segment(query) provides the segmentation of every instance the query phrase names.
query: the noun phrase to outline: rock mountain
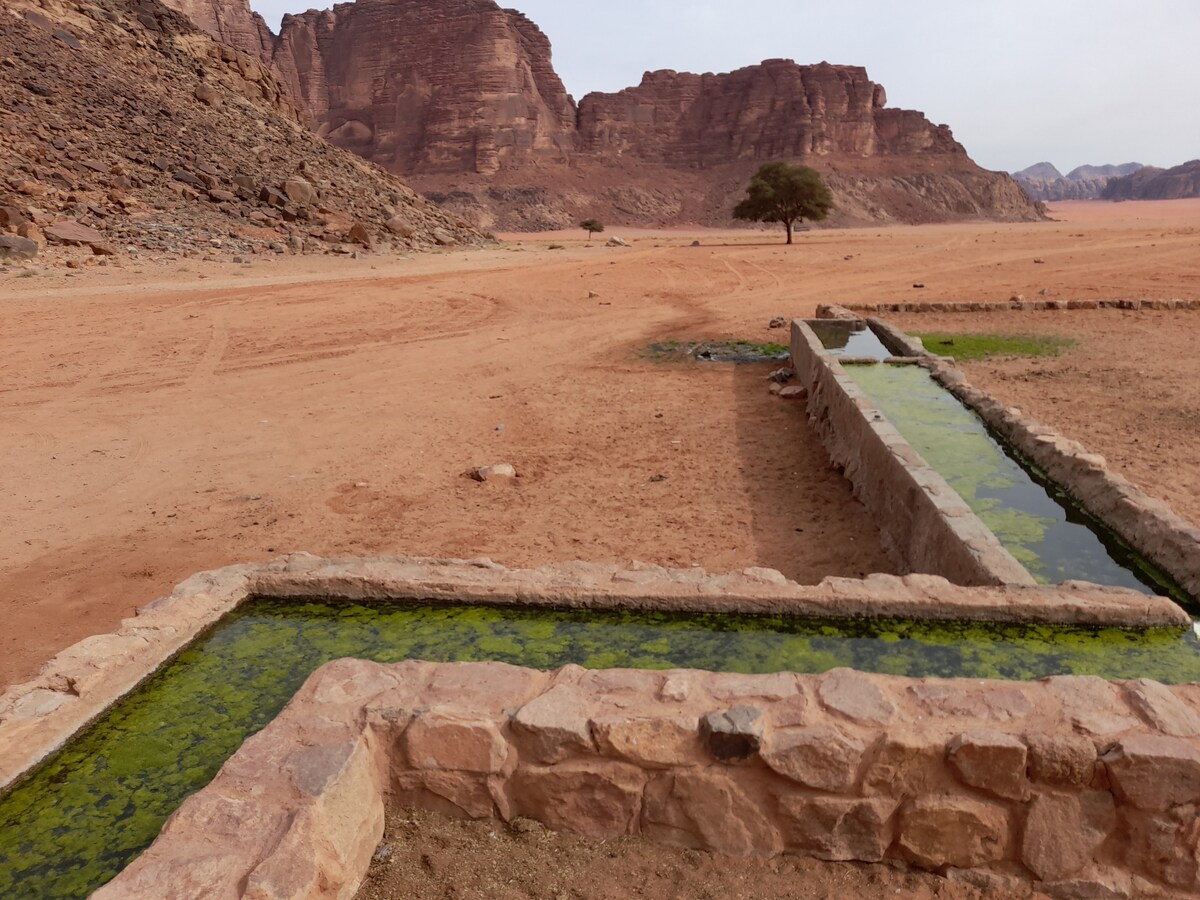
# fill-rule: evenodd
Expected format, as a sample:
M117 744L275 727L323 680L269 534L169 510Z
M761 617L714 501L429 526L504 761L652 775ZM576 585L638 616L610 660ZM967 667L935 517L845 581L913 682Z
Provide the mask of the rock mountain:
M1141 163L1128 163L1120 165L1080 166L1064 176L1055 166L1048 162L1041 162L1012 175L1034 201L1092 200L1099 199L1112 179L1132 174L1143 168Z
M1113 179L1107 186L1102 196L1104 200L1164 200L1194 198L1200 197L1200 158L1169 169L1147 167L1124 177Z
M834 190L842 223L886 221L923 222L970 218L1032 220L1041 213L1009 176L979 169L945 126L934 125L919 112L887 108L885 91L862 68L772 60L727 74L648 73L639 85L614 94L591 93L575 104L553 68L549 39L526 16L487 0L360 0L285 18L275 37L244 0L166 0L218 39L258 58L274 70L314 132L404 177L445 207L488 228L536 229L568 226L587 215L630 224L729 223L732 204L759 163L783 157L820 168Z
M214 41L185 17L154 0L4 0L0 10L0 261L33 257L49 243L72 246L101 260L114 255L224 255L308 250L350 252L374 244L394 249L480 241L483 237L422 198L393 175L317 138L302 125L289 93L260 58Z

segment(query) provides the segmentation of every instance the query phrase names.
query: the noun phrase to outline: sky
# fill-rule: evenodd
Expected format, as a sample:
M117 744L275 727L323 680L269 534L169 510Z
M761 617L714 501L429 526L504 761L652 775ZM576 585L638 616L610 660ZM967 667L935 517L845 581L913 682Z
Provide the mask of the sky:
M1065 173L1078 165L1135 162L1169 167L1200 157L1200 106L1195 97L1200 78L1200 0L802 0L501 0L501 5L518 8L541 27L553 43L555 68L576 100L591 91L614 91L636 84L649 69L720 73L771 58L865 66L871 78L886 88L889 106L921 110L937 124L948 124L979 165L1013 171L1046 160ZM283 14L310 8L312 0L250 0L275 30Z

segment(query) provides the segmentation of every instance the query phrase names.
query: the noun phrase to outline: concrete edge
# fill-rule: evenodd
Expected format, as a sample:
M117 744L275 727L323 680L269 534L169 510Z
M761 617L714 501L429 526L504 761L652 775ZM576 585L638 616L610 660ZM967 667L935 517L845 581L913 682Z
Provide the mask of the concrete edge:
M1167 503L1150 496L1121 475L1108 471L1106 459L1087 450L1083 445L1013 408L1006 407L991 394L972 385L952 359L930 354L919 341L884 320L875 318L867 320L887 346L905 347L927 368L933 377L1025 457L1069 493L1083 507L1178 582L1194 598L1200 600L1200 527L1178 515Z
M707 613L901 619L1121 627L1190 627L1190 617L1168 600L1125 590L1078 583L1050 586L960 587L940 577L876 575L863 579L830 578L815 586L798 585L774 570L750 568L734 574L710 574L701 569L673 570L646 564L563 563L532 570L508 569L485 559L467 561L401 557L370 559L323 559L299 552L264 564L235 566L198 574L181 583L171 594L143 606L114 633L89 637L57 654L31 679L0 692L0 793L31 771L213 625L253 596L505 605L544 608L623 609Z
M792 321L792 364L801 385L808 390L808 419L833 460L853 486L855 496L867 507L879 525L885 549L906 569L944 576L959 585L1032 585L1036 582L937 471L927 464L825 348L811 328L802 320ZM888 347L894 354L905 350L899 345Z
M1200 299L1136 299L1086 300L1055 300L988 302L889 302L869 304L821 305L817 308L816 318L845 318L835 311L848 312L854 318L856 314L911 313L983 313L1017 311L1135 310L1186 311L1200 310Z

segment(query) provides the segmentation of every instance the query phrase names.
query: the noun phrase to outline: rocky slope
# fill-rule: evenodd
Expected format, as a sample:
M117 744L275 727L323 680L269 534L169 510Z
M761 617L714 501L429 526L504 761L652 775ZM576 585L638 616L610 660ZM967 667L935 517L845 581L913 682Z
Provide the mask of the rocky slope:
M37 255L48 245L74 247L76 256L218 255L309 250L351 252L366 246L394 248L478 241L482 238L427 202L395 177L323 141L304 128L286 92L259 59L220 44L195 29L186 18L152 0L6 0L0 12L0 261Z
M1200 197L1200 158L1169 169L1147 167L1130 175L1111 180L1102 194L1102 200L1162 200L1196 198Z
M638 86L613 94L589 94L576 106L553 69L549 40L529 19L490 0L360 0L285 18L279 35L261 57L277 71L315 132L399 174L452 210L487 227L526 229L562 227L588 215L628 224L729 223L731 209L757 165L780 157L812 165L824 172L838 200L837 220L844 223L889 221L924 222L971 218L1035 220L1041 212L1008 176L976 167L946 126L935 126L919 112L886 108L886 94L861 68L774 60L718 76L654 71ZM243 48L253 44L247 0L167 0L181 7L217 3L242 10L221 16L199 13L210 32Z
M1012 174L1034 201L1097 200L1113 178L1131 174L1143 168L1141 163L1129 163L1118 165L1080 166L1064 176L1051 163L1043 162Z

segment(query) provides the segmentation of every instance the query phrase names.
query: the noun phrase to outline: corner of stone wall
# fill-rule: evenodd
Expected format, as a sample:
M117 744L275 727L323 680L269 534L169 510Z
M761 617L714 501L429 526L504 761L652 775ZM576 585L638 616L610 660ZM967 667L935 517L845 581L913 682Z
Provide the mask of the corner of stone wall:
M800 319L792 324L792 366L808 395L808 418L834 463L851 483L856 497L874 514L885 548L900 565L911 571L940 575L960 585L1033 585L1035 580L1009 553L938 472L929 467L843 369L839 361L825 351L815 333Z

